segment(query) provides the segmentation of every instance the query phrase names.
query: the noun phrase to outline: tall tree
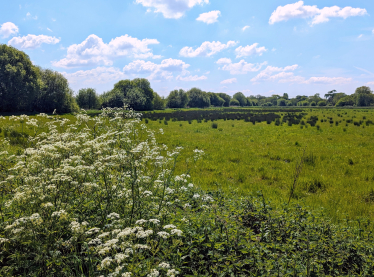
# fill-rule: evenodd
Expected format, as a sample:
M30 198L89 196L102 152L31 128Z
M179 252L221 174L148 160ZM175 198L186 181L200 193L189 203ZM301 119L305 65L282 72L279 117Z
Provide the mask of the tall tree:
M218 93L216 94L220 97L224 100L225 100L225 103L222 105L225 107L229 107L230 105L231 96L225 93Z
M179 90L175 90L171 91L166 101L167 101L167 106L170 108L185 108L188 103L188 98L187 94L184 90L180 89Z
M75 100L73 96L73 91L69 87L68 80L60 73L52 70L46 69L48 70L39 69L42 83L40 90L35 100L35 109L42 112L51 112L56 109L58 113L66 113L79 110Z
M80 89L77 96L76 97L77 104L78 104L80 108L87 109L95 109L99 108L99 99L96 93L96 90L92 88L88 88L84 89Z
M246 106L247 104L247 100L243 93L242 92L238 92L234 94L233 97L234 98L239 101L241 107L242 106Z
M188 106L192 107L204 108L210 106L210 99L207 93L198 88L191 88L187 93L189 100Z
M29 58L25 53L5 44L0 44L0 51L0 111L29 111L33 110L34 102L36 96L41 86L39 75L39 71L32 63Z

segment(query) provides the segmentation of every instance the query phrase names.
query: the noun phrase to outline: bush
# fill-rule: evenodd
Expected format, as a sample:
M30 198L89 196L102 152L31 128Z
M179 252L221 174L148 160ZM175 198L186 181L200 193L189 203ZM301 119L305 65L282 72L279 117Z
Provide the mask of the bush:
M211 127L214 129L217 129L218 128L218 124L216 123L212 123Z
M230 106L240 106L240 103L237 99L233 98L230 100Z

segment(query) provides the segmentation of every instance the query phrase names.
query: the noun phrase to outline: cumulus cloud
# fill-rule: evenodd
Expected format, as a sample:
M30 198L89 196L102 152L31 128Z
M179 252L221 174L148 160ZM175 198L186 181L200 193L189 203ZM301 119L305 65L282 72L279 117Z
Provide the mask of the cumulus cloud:
M125 56L143 59L150 58L160 58L161 56L153 54L151 50L147 46L160 43L155 39L146 39L140 40L127 35L114 38L107 44L103 42L102 38L92 34L85 39L82 43L69 46L67 50L67 54L66 58L60 60L52 63L54 66L66 68L72 67L87 66L99 64L109 65L113 64L112 60L117 57Z
M0 36L2 36L2 38L7 38L12 35L16 35L19 31L19 29L14 23L10 22L5 22L7 23L3 23L0 28Z
M147 12L152 11L152 10L156 13L162 13L165 18L170 18L177 19L183 16L186 11L192 8L197 5L209 4L209 0L136 0L135 2L144 6L144 7L148 8Z
M238 82L237 81L237 79L235 78L230 78L232 79L227 79L220 82L220 84L230 84Z
M295 65L283 67L277 67L269 66L264 70L260 72L257 76L251 79L252 82L265 81L277 81L280 83L290 83L311 84L343 84L351 82L353 78L335 77L312 77L306 80L304 77L295 75L293 72L299 67L296 63Z
M367 85L374 85L374 81L373 82L369 82L365 84Z
M328 22L330 18L335 17L346 18L354 16L362 16L367 14L367 9L355 8L349 6L342 8L337 6L327 7L320 9L315 5L314 6L304 5L304 1L299 1L293 4L288 4L284 6L278 6L276 10L272 14L269 20L269 24L273 24L277 22L286 21L290 19L297 18L312 18L311 25Z
M198 18L195 20L200 21L201 21L205 23L210 24L217 22L218 22L218 18L221 14L222 13L218 10L214 10L216 11L212 11L205 13L200 14Z
M9 39L8 44L20 49L34 49L41 46L41 44L45 43L46 44L56 44L61 41L58 38L44 35L34 35L28 34L27 36L19 37L13 37L10 41Z
M165 59L159 64L154 63L149 61L139 60L134 61L130 63L123 68L123 72L126 74L151 74L147 78L151 80L164 80L173 79L173 72L178 72L184 75L188 74L187 68L190 66L181 60L175 59Z
M235 49L236 57L236 58L248 56L254 55L258 55L260 56L265 52L268 50L264 47L256 47L260 44L256 43L254 43L254 44L243 47L241 46Z
M204 41L201 46L195 49L191 47L187 47L187 46L182 48L179 53L181 56L188 57L199 57L197 56L204 57L209 57L227 48L235 46L238 42L232 41L228 41L227 44L222 43L218 41L214 41L212 42Z
M244 31L249 28L251 27L248 25L247 25L243 27L242 30L243 31Z
M284 79L287 77L291 77L291 73L293 76L293 73L288 71L293 71L297 69L299 67L296 63L295 65L289 66L283 67L285 68L280 67L268 66L255 77L251 79L252 82L256 82L262 80L267 80Z
M242 60L237 63L232 63L231 59L225 58L220 58L216 63L223 66L219 67L219 69L223 70L230 71L230 74L234 75L241 74L247 74L247 72L255 72L260 70L263 66L267 64L267 62L262 63L260 64L256 64L248 63L243 60Z
M103 84L123 79L127 76L118 68L112 67L99 67L89 70L81 70L71 73L62 72L63 75L68 79L69 83L76 84L85 84L89 85L96 84Z

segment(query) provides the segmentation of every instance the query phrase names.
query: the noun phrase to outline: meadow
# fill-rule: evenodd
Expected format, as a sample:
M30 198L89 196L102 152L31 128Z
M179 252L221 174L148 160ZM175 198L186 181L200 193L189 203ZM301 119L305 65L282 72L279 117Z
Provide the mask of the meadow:
M152 129L163 128L164 134L158 137L159 142L172 146L182 146L190 151L195 148L204 149L205 155L199 165L190 171L194 182L207 189L218 186L225 190L237 190L243 195L252 195L260 190L273 203L281 204L288 201L291 187L294 183L294 177L297 166L302 162L302 169L297 179L292 199L296 203L315 209L323 208L326 214L335 220L369 218L374 220L374 161L372 157L374 146L371 142L374 137L374 109L338 109L332 108L316 109L223 109L218 116L211 111L205 109L205 118L197 119L194 113L202 114L198 111L185 111L186 121L177 121L175 112L169 111L169 117L166 112L159 113L145 114L143 118L149 118L147 126ZM182 172L186 169L180 162ZM269 113L274 116L266 117Z
M72 115L61 115L8 116L0 118L0 247L0 276L104 276L113 277L148 276L374 276L374 254L372 225L373 179L371 155L374 117L372 110L356 109L275 109L271 110L249 109L170 110L141 115L131 110L105 108L102 112L93 111Z

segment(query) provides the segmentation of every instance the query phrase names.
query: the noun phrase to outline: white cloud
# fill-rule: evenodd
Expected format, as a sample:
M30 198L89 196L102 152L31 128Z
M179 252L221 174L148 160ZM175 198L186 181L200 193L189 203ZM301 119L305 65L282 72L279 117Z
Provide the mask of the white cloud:
M19 37L14 37L10 40L8 41L8 45L11 45L20 49L32 49L42 46L40 45L44 43L47 44L56 44L61 41L58 38L44 35L34 35L28 34L27 36Z
M53 32L50 28L47 28L48 31Z
M53 66L66 68L73 67L86 66L98 64L111 65L113 64L112 59L121 56L125 56L143 59L150 58L160 58L161 56L153 54L147 45L158 44L160 43L155 39L146 39L140 40L127 35L114 38L107 44L103 42L102 38L92 34L85 39L82 43L69 46L67 50L67 57L51 64L55 65Z
M210 24L217 22L218 22L218 18L221 14L221 12L217 10L213 11L212 11L205 13L200 14L198 18L195 20L200 21L201 21L205 23Z
M251 27L248 25L247 25L243 27L242 30L243 31L244 31L249 28Z
M227 79L220 82L220 84L230 84L238 82L237 81L237 79L235 78L230 78L232 79Z
M268 66L255 77L251 79L252 82L256 82L262 80L268 80L283 79L288 78L293 76L293 72L286 72L289 71L293 71L297 69L298 65L296 64L291 66L287 66L283 68L279 67ZM282 73L277 73L280 72ZM273 74L276 73L278 74Z
M365 84L367 85L374 85L374 81L373 82L369 82Z
M31 13L29 12L27 12L26 17L28 19L32 19L36 20L39 18L36 16L32 17Z
M267 64L267 62L266 62L259 64L254 64L248 63L243 60L242 60L237 63L232 63L231 59L225 58L220 58L216 63L223 66L218 69L229 71L231 72L229 73L233 75L240 74L247 74L247 72L255 72L260 70L263 66Z
M292 72L298 68L297 64L291 66L287 66L283 68L281 67L277 67L269 66L255 77L251 79L252 82L263 81L274 81L278 80L279 83L290 83L311 84L337 84L348 83L352 81L352 78L336 77L313 77L306 79L301 76L297 76Z
M123 68L124 73L129 74L151 74L147 78L151 80L164 80L173 79L173 72L180 72L182 76L190 73L186 70L190 65L185 63L181 60L173 59L164 59L159 65L149 61L147 62L143 60L137 60L130 63Z
M311 77L311 78L305 81L304 83L309 84L341 84L350 83L352 80L352 78L336 77Z
M188 57L195 57L199 56L204 57L209 57L227 48L235 46L238 42L232 41L228 41L227 44L222 43L218 41L216 41L210 42L206 41L202 43L202 45L194 50L192 47L187 47L187 46L182 48L179 53L181 56Z
M372 34L374 34L374 28L372 31Z
M266 52L268 50L264 47L256 47L260 44L257 43L254 43L254 44L243 47L241 46L235 49L236 57L236 58L248 56L254 55L256 54L260 56L264 53L262 52Z
M11 22L5 22L7 23L3 23L0 28L0 34L2 37L3 38L7 38L12 35L16 35L19 31L18 27L13 23Z
M71 73L62 72L63 75L68 79L69 83L76 84L92 85L93 84L103 84L115 81L126 78L126 76L119 68L109 67L99 67L89 70L81 70Z
M206 80L207 78L207 77L203 75L201 76L196 75L192 76L194 75L188 75L190 76L183 77L180 75L175 79L183 81L193 81Z
M155 13L162 13L165 18L170 18L177 19L183 16L186 11L192 8L197 5L209 4L209 0L136 0L135 2L142 5L147 8L147 12L151 12L153 9Z
M337 6L327 7L320 9L315 5L313 6L304 5L304 1L299 1L295 3L282 6L278 6L276 10L272 14L269 20L269 24L273 24L277 22L286 21L290 19L297 18L312 18L311 25L328 22L330 18L335 17L346 18L354 16L362 16L368 14L366 9L348 7L341 8Z
M363 36L363 34L360 34L358 37L358 39L362 38Z

